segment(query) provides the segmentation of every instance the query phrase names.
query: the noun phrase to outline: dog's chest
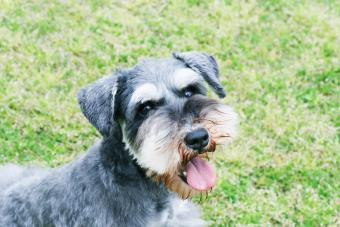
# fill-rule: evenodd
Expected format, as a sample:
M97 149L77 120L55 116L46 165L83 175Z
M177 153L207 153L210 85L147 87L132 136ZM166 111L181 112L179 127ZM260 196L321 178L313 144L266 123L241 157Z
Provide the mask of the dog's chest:
M167 227L182 226L194 227L199 226L206 226L206 222L200 218L200 212L198 207L194 204L187 200L182 200L178 198L173 197L166 208L152 216L147 226L154 227L159 227L163 226Z

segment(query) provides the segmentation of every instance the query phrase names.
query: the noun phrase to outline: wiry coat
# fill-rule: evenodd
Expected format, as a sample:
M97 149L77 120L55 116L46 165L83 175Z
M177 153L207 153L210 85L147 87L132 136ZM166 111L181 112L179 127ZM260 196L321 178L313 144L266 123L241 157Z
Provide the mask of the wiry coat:
M81 109L85 116L97 129L103 135L103 139L91 147L87 152L71 163L55 169L45 169L22 167L11 165L0 167L0 227L23 226L143 226L201 226L206 223L199 218L198 208L188 201L179 199L178 194L183 198L194 190L180 176L179 167L189 161L182 158L177 148L182 147L182 139L177 138L191 128L198 127L209 128L212 141L215 149L215 142L226 141L234 136L236 120L236 114L228 107L208 99L205 95L204 80L210 85L219 97L224 97L225 93L219 81L217 63L211 55L195 52L175 53L171 59L153 59L140 62L136 67L111 74L80 90L78 98ZM151 95L158 99L159 109L150 112L155 115L141 115L138 111L146 95L149 99ZM188 72L194 80L196 86L186 97L181 86L192 87ZM198 155L194 151L183 147L182 152L190 152L190 157ZM197 123L200 116L210 124ZM161 181L156 183L157 175ZM178 130L177 125L183 129Z
M0 180L0 226L102 226L195 226L205 223L198 218L198 209L188 202L180 201L163 186L146 177L144 173L124 151L123 144L114 138L107 138L92 146L86 153L73 162L59 168L50 170L33 169L29 174L21 167L10 165L0 168L1 173ZM5 171L17 173L11 179L1 180L6 176ZM7 184L10 180L13 183Z

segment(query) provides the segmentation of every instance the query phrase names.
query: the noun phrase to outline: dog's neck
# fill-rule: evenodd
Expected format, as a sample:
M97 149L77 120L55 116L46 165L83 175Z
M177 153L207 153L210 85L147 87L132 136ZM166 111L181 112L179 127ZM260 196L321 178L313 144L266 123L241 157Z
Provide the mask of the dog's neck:
M164 185L154 182L153 180L146 176L146 170L140 167L130 154L124 147L125 147L124 143L117 137L109 136L111 137L104 137L101 142L100 149L100 157L101 167L103 170L102 181L107 189L110 190L111 187L124 186L130 185L134 187L140 187L150 192L149 195L153 197L156 197L164 199L169 192Z
M134 169L142 175L145 176L146 170L139 165L133 156L129 146L126 145L127 141L124 140L124 136L122 132L122 126L119 124L115 124L111 126L111 131L109 136L104 136L102 142L101 150L102 160L108 165L112 165L116 166L123 165L124 169L123 174L126 174L125 168L129 168Z

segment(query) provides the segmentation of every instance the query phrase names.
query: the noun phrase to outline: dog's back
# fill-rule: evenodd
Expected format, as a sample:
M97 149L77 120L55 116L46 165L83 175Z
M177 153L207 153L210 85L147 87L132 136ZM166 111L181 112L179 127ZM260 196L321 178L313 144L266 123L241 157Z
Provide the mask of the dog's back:
M3 166L0 166L0 194L8 188L16 183L30 178L39 175L39 173L41 173L45 172L45 171L39 168L28 167L24 167L13 164L7 164Z

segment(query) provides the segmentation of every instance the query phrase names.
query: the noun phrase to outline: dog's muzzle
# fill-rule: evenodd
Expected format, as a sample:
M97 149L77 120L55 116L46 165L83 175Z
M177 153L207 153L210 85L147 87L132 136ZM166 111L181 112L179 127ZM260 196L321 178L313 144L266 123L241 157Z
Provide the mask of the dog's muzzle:
M193 188L200 191L205 191L211 189L215 185L215 181L216 177L213 168L207 161L203 159L198 156L200 154L206 153L207 151L206 149L209 143L209 134L207 130L203 128L199 128L190 132L185 136L184 140L187 147L191 149L198 154L198 155L193 158L187 163L185 168L186 176L186 183L190 185Z

